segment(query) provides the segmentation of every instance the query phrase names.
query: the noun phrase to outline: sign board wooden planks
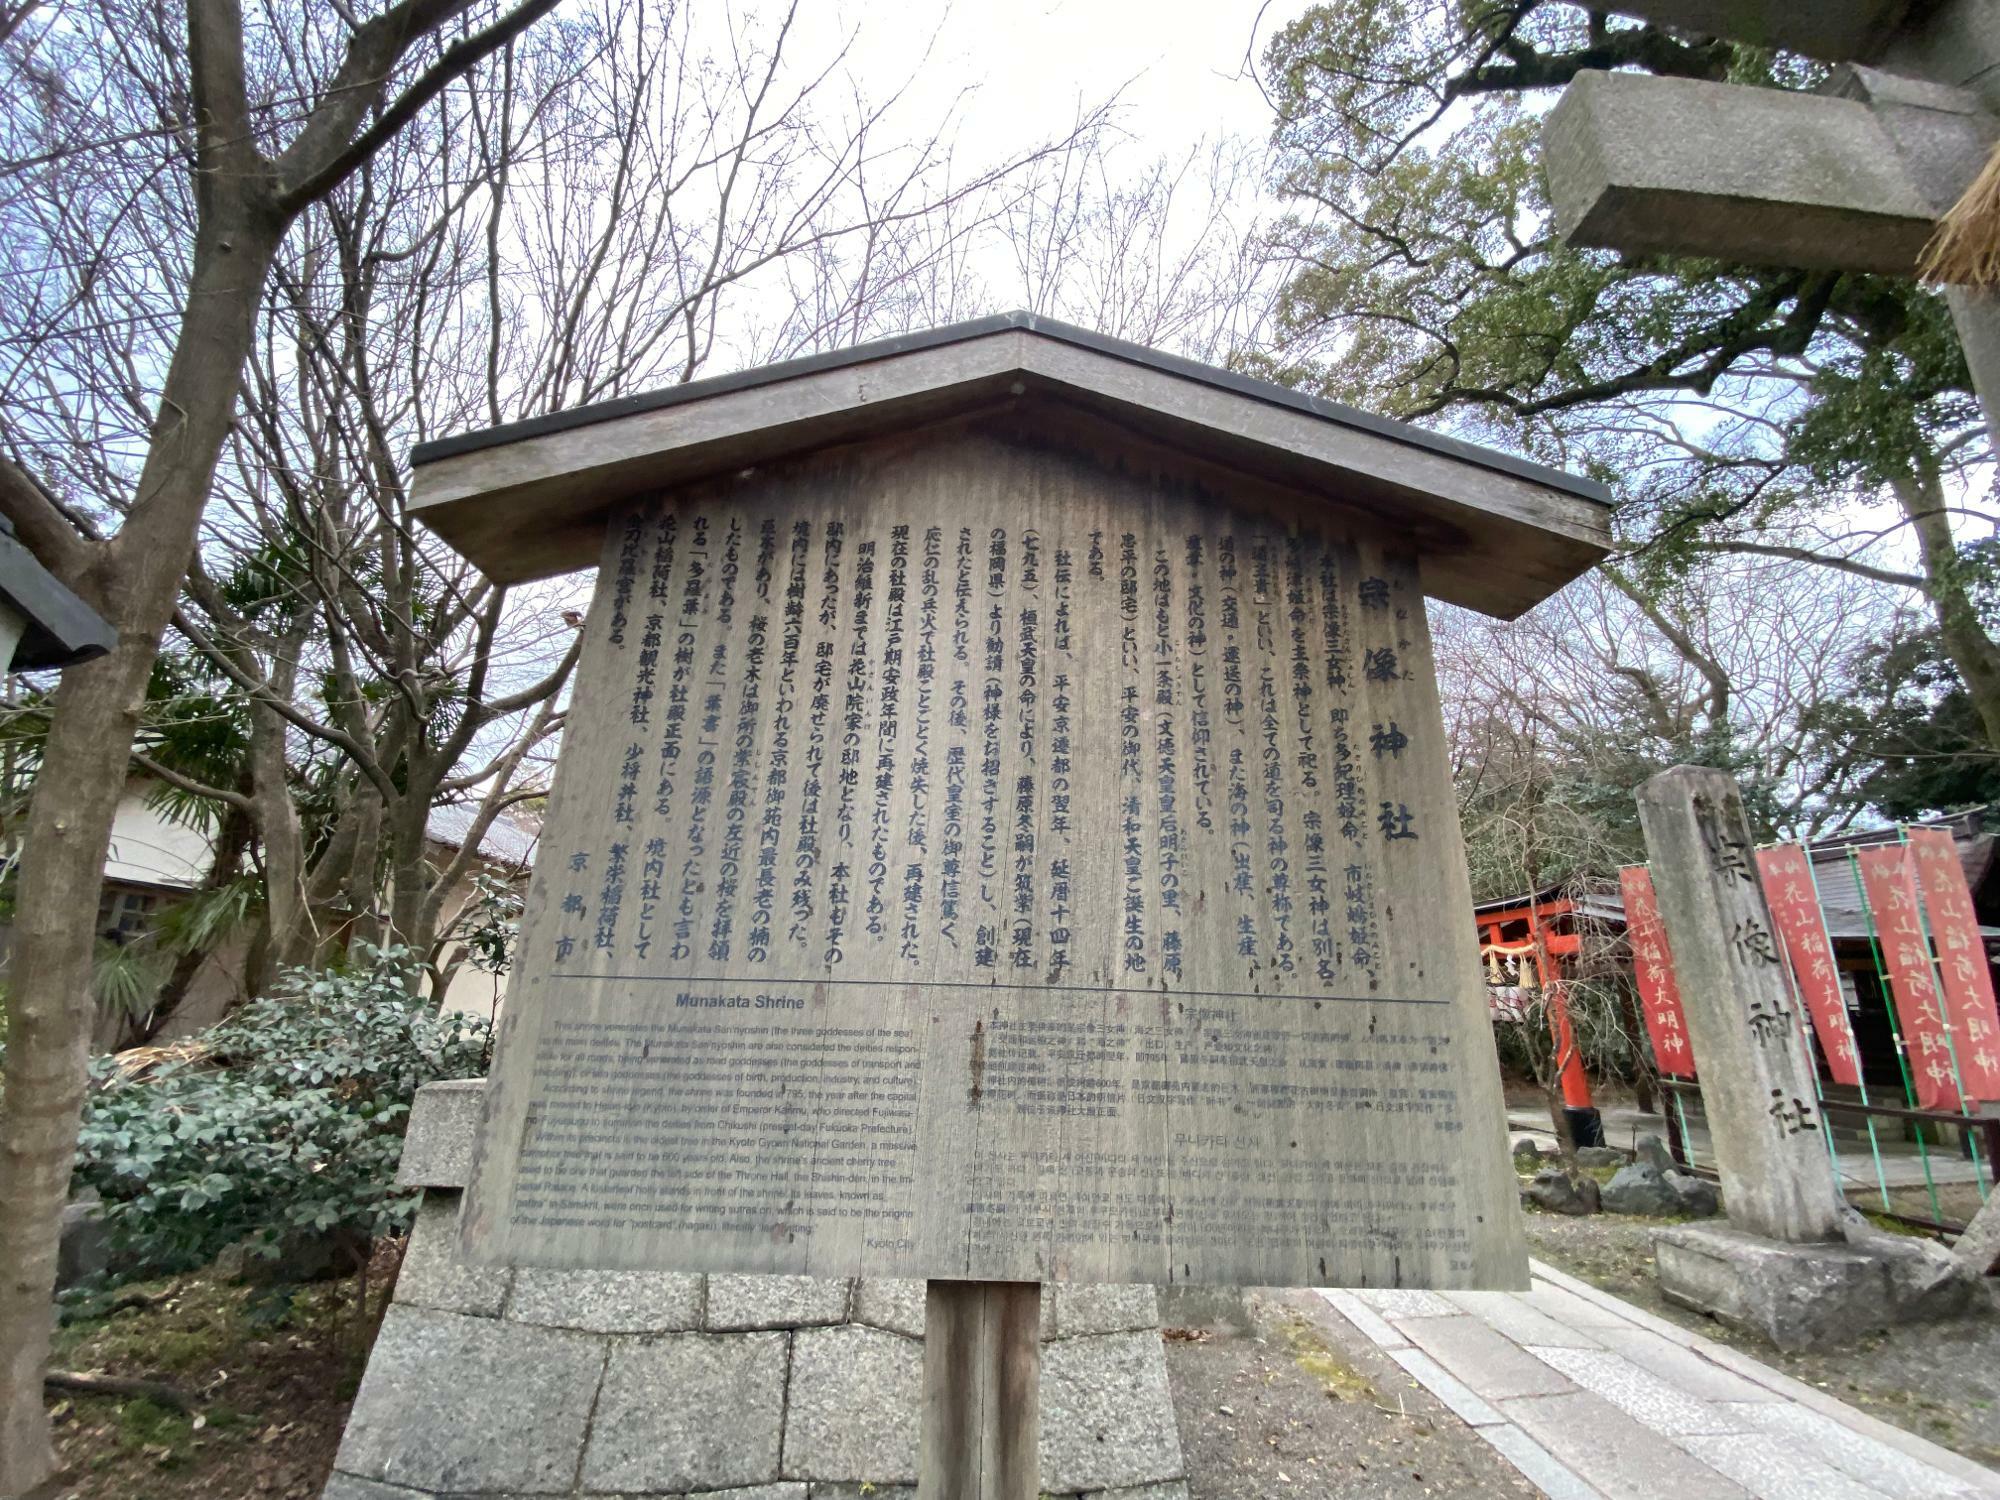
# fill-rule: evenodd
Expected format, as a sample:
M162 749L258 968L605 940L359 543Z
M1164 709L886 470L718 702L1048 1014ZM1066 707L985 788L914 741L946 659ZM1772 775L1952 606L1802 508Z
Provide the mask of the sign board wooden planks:
M1394 541L1264 487L1205 487L1010 430L951 427L759 471L622 509L610 522L578 685L524 922L463 1232L475 1259L563 1266L984 1279L1459 1286L1525 1285L1525 1264L1418 573Z
M1513 457L1019 311L826 353L419 445L412 455L411 511L495 581L520 581L590 566L597 558L606 516L617 504L779 458L887 439L968 411L1028 400L1139 434L1244 477L1267 476L1372 515L1424 556L1430 596L1511 619L1595 564L1609 550L1609 495L1603 486Z

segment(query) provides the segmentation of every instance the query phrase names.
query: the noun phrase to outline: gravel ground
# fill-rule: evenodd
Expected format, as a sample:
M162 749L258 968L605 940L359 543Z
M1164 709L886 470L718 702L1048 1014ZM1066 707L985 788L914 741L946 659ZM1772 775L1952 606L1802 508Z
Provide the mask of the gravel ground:
M1983 1315L1956 1323L1895 1328L1838 1350L1788 1355L1761 1339L1667 1303L1659 1294L1652 1261L1651 1236L1657 1223L1614 1214L1575 1219L1531 1212L1525 1217L1531 1254L1654 1313L1744 1351L1795 1378L1821 1388L1859 1408L1985 1464L2000 1466L2000 1310L1990 1306Z
M1313 1292L1262 1290L1218 1299L1199 1309L1169 1302L1163 1310L1167 1322L1200 1320L1200 1327L1168 1328L1166 1354L1194 1500L1266 1500L1287 1496L1351 1500L1416 1496L1501 1500L1540 1494L1494 1450L1350 1327Z

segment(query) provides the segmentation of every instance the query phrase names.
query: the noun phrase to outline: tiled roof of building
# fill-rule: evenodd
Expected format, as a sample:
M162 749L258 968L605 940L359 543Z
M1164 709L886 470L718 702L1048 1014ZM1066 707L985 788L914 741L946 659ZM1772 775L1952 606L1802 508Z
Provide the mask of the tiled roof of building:
M539 822L517 807L501 810L479 842L478 854L495 863L518 866L524 869L531 867L540 832ZM432 841L454 848L462 848L478 812L478 805L471 802L438 805L431 810L427 826L427 835Z

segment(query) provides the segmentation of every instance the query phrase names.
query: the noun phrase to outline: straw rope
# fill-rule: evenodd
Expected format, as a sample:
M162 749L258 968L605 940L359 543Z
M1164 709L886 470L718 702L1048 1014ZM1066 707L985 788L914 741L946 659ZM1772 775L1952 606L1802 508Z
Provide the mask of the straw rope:
M1980 173L1940 221L1936 231L1919 260L1918 273L1925 281L1990 289L2000 286L2000 144L1996 144Z

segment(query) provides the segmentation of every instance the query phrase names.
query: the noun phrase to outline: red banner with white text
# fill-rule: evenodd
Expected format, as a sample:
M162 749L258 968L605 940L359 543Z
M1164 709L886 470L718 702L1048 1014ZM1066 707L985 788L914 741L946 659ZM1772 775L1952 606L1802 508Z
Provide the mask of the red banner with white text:
M1968 1094L1979 1101L2000 1101L2000 1025L1991 973L1970 890L1953 838L1943 828L1909 829L1909 845L1915 857L1916 876L1939 963L1939 971L1954 1040L1960 1077Z
M1932 970L1929 947L1924 935L1909 853L1900 843L1861 849L1857 854L1864 890L1870 907L1905 1046L1905 1053L1920 1108L1955 1111L1961 1107L1949 1039Z
M1646 1024L1661 1073L1691 1079L1695 1077L1695 1062L1687 1034L1672 959L1649 871L1644 865L1623 868L1619 874L1629 940L1634 960L1634 970Z
M1821 916L1818 898L1806 852L1798 844L1789 844L1761 850L1756 855L1761 884L1782 942L1796 989L1806 1007L1832 1079L1851 1086L1860 1082L1857 1056L1838 975Z

